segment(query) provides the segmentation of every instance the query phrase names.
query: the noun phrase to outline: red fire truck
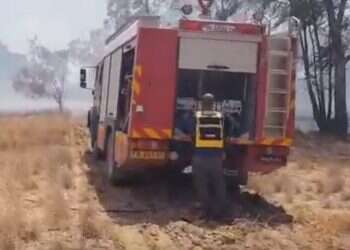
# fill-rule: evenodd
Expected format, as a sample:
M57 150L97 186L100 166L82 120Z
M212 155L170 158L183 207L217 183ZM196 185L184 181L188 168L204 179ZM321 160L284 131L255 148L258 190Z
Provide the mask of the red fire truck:
M248 172L256 172L267 173L286 165L294 129L295 97L295 61L297 50L297 40L291 32L271 36L264 25L203 20L180 20L178 27L163 27L157 18L144 16L125 26L108 41L106 51L95 67L94 100L93 106L89 112L89 123L94 151L106 159L109 179L118 182L136 172L162 169L181 171L192 164L191 136L178 129L179 119L192 111L201 95L208 92L212 93L223 111L225 118L225 156L224 167L226 176L232 183L246 185ZM86 87L86 69L81 69L81 86Z

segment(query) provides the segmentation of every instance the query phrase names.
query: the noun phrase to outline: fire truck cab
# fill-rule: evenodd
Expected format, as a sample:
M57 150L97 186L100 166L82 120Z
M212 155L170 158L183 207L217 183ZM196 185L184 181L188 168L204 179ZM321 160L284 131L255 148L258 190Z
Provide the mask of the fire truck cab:
M214 94L218 106L224 114L225 174L228 179L237 184L244 185L247 181L248 172L256 172L267 173L286 165L287 159L293 136L294 126L295 91L295 61L297 48L296 37L291 33L270 36L263 25L214 21L210 20L180 20L178 27L162 27L158 17L143 17L121 28L109 41L105 53L96 64L93 95L94 102L89 114L89 125L94 149L107 161L108 177L113 181L121 181L131 173L161 168L181 171L191 164L193 146L193 131L186 129L186 123L190 128L190 118L201 95L207 92ZM81 71L81 86L86 87L86 69Z

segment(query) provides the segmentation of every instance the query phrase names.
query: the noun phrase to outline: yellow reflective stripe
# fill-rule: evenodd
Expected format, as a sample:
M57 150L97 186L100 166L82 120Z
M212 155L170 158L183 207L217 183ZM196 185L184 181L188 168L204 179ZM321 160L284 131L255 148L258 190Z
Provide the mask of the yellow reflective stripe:
M143 72L142 73L142 69L141 65L136 65L134 70L133 85L133 90L135 95L138 96L140 95L141 90L141 86L140 81L139 81L141 77Z
M135 138L141 138L141 134L140 134L135 130L133 130L132 136Z
M135 74L138 76L142 76L142 69L141 65L136 65L135 70Z
M163 129L162 132L166 137L167 138L171 138L172 132L170 129Z
M133 82L133 86L134 94L137 96L139 96L141 91L141 87L140 82L136 79L134 79Z
M237 142L237 144L254 144L254 142L247 139L239 139Z
M153 139L162 139L161 137L154 129L150 128L144 128L144 132L145 132L147 136Z
M274 146L272 145L281 146L290 146L292 143L292 139L290 138L286 138L282 140L281 138L281 140L269 138L265 138L267 139L263 139L259 144L267 146Z
M273 145L274 139L268 138L267 139L263 139L261 142L261 144L266 145Z
M292 145L293 140L291 138L287 138L283 141L282 145L284 146L288 146Z

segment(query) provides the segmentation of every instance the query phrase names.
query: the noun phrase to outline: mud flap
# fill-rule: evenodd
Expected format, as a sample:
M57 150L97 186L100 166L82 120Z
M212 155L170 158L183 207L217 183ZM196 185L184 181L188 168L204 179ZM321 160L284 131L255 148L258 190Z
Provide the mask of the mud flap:
M109 182L114 185L120 185L124 184L129 181L129 179L127 175L117 167L114 157L115 147L114 142L114 136L110 135L108 139L107 146L107 157L106 176Z

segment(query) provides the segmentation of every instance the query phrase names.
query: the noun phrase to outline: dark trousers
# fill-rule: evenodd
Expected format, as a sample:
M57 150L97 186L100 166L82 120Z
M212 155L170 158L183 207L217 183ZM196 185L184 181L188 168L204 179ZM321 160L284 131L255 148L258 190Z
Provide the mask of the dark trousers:
M210 216L221 216L225 212L226 206L226 188L223 170L223 152L221 151L206 150L197 149L194 153L192 165L195 184L196 190L198 194L200 201L205 213Z

